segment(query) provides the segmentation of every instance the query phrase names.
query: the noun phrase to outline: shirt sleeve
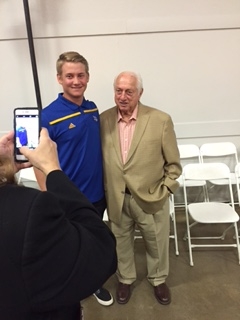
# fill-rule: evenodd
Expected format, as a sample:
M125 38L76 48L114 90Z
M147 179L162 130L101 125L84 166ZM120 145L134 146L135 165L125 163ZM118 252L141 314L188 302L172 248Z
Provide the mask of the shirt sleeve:
M49 123L49 120L44 112L44 111L43 109L41 116L41 127L43 127L47 129L50 137L53 141L54 140L54 136L53 125L52 127Z

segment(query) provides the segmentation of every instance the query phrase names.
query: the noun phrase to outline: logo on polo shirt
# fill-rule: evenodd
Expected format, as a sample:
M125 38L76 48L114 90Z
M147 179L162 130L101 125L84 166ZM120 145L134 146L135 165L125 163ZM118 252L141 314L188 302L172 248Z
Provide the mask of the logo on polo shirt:
M71 124L70 122L69 129L75 128L77 126L75 125L72 123Z
M98 122L98 118L95 116L93 116L93 120L97 122Z

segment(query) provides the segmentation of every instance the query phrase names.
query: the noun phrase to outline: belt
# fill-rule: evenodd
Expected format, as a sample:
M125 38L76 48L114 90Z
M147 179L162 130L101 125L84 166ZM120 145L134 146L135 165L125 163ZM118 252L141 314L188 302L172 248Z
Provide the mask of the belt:
M131 195L131 192L130 191L126 186L125 190L125 194L127 194Z

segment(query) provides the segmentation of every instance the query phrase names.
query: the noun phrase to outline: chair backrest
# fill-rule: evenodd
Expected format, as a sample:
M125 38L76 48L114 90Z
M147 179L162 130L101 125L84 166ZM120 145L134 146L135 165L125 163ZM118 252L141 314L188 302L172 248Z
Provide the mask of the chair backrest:
M201 162L200 152L199 147L195 144L178 144L178 147L180 156L180 160L182 168L186 165L192 163L197 163ZM182 206L184 202L183 201L182 187L181 189L180 187L176 193L175 191L175 205L180 206ZM182 181L182 175L176 180L179 182L180 186L181 187L183 186ZM196 189L193 190L194 197L198 195L194 194L196 193ZM201 183L201 186L205 185Z
M227 180L230 176L230 170L228 166L226 164L222 163L202 163L200 164L189 164L185 166L183 171L184 179L195 180L208 180L221 179L226 178Z
M240 176L240 163L237 163L235 167L235 170L236 176L239 180Z
M232 206L234 207L234 204L232 188L230 176L230 168L224 163L202 163L198 164L190 164L186 165L183 169L183 184L185 191L186 181L189 180L215 180L226 179L226 184L230 185L229 186L229 189L231 201Z
M200 150L198 146L194 144L179 144L178 146L180 157L180 159L182 167L183 167L187 164L192 163L200 163L201 161Z
M233 156L234 158L234 167L238 162L238 160L237 149L234 143L230 142L218 142L214 143L206 143L200 146L200 153L202 161L203 163L206 159L206 157L210 158L211 157L220 157Z
M240 163L237 163L237 165L235 167L236 184L238 199L238 203L240 207Z
M200 162L200 151L198 146L194 144L185 144L181 145L178 145L178 147L180 155L180 159L185 159L197 157L199 160Z

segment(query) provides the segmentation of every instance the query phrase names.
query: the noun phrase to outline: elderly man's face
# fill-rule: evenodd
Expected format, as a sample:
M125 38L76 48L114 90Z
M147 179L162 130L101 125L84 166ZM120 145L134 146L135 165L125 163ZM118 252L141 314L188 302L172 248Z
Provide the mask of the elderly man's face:
M137 105L140 98L142 94L142 89L139 93L137 86L137 79L133 76L129 74L125 73L127 74L122 74L116 79L115 86L114 91L115 89L115 102L119 109L121 114L130 115L131 115L133 111Z

